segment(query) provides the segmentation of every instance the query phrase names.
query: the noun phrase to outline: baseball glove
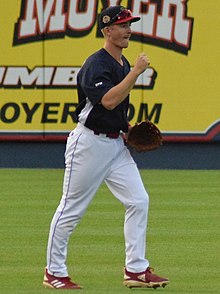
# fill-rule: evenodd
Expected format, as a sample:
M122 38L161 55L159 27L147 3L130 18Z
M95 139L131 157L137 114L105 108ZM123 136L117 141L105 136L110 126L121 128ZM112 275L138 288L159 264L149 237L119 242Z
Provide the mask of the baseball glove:
M160 131L153 123L148 120L146 120L131 127L128 133L127 138L127 145L133 148L138 152L145 152L154 150L158 148L162 145L162 136Z

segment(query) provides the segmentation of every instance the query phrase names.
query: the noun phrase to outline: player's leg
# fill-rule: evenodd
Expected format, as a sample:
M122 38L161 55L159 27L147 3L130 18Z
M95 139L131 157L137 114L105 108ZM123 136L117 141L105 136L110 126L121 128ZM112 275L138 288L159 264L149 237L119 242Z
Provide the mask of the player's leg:
M145 256L146 252L146 234L149 198L144 186L137 167L130 155L130 152L125 147L118 157L114 162L111 174L106 178L106 182L109 188L112 192L124 205L126 210L124 227L126 260L125 261L124 280L123 284L130 288L134 287L147 288L165 287L169 283L168 279L159 276L153 273L152 268L149 267L149 263Z
M144 270L149 266L149 261L145 258L146 244L146 233L148 213L149 198L144 186L137 167L127 148L122 147L122 149L112 167L112 172L108 176L106 180L107 185L116 198L122 202L126 209L125 218L124 229L126 257L126 268L130 271L140 272Z
M66 265L67 247L69 237L81 219L94 196L98 188L104 179L109 167L111 166L112 158L114 158L114 143L112 139L109 145L109 139L101 138L92 134L87 134L75 132L68 140L65 154L66 162L66 166L63 185L63 193L61 201L54 215L50 229L47 254L47 267L50 273L56 276L67 276L68 274Z
M67 248L68 241L71 234L84 214L88 206L101 182L96 179L93 178L95 166L84 164L90 160L86 156L87 152L85 152L85 148L82 138L77 134L69 138L67 144L65 156L66 161L66 165L63 183L63 194L59 205L54 215L50 228L47 253L47 267L50 273L56 276L68 276L66 264Z

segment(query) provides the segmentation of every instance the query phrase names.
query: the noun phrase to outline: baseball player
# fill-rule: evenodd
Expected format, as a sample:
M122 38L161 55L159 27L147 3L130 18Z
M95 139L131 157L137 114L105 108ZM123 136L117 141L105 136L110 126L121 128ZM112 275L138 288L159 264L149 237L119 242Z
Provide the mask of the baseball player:
M63 194L59 205L52 220L50 228L47 252L47 264L43 282L43 286L47 288L66 289L81 289L82 287L71 280L68 274L66 263L68 241L70 236L85 213L87 208L101 184L105 182L111 192L125 207L124 234L125 238L125 249L124 286L131 287L155 288L168 285L169 280L154 274L145 256L146 252L146 234L149 198L143 184L137 167L128 149L124 143L122 133L128 133L128 122L127 115L129 103L129 94L139 75L145 71L149 65L149 58L144 54L140 54L132 70L127 60L122 54L123 49L128 47L131 31L131 22L140 21L139 17L132 16L131 11L118 5L109 7L101 12L99 20L99 25L104 37L104 47L89 57L83 65L77 77L77 84L79 103L77 111L78 123L76 127L69 135L66 146L65 161L66 165L63 186Z

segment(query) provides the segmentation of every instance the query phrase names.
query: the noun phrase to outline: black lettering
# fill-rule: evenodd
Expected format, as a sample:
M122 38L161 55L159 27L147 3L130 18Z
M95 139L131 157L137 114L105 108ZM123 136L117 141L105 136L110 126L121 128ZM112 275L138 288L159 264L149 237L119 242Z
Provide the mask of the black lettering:
M39 107L42 104L40 103L35 103L33 107L31 108L29 107L27 103L22 103L23 108L26 114L26 123L31 123L32 121L33 115Z
M128 116L128 121L131 121L133 118L135 114L135 109L134 105L130 104L129 103Z
M149 114L149 111L148 104L141 103L140 106L137 122L140 122L146 119L147 119L155 123L159 123L160 116L162 107L162 104L155 104ZM153 119L154 116L154 121Z
M6 103L2 108L0 114L0 118L2 122L7 123L11 123L15 122L18 118L20 114L20 108L18 104L14 103ZM7 113L10 109L11 108L13 112L14 113L10 116L12 117L8 117Z
M53 114L57 114L58 112L58 110L52 110L51 108L55 107L59 107L60 105L60 103L45 103L44 106L42 117L41 123L57 123L58 120L54 118L49 118L49 115Z
M78 104L76 103L65 103L64 106L63 112L61 120L61 123L65 123L67 122L68 116L70 116L73 122L77 122L76 114L75 111ZM75 110L71 110L72 107Z

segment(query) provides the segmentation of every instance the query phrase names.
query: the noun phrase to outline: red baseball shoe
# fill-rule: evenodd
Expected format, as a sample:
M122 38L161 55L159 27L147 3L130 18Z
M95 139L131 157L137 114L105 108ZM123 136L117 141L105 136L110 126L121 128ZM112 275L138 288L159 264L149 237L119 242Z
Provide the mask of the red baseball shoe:
M43 282L43 286L46 288L55 289L82 289L82 287L75 283L71 281L72 280L68 277L57 277L49 274L46 268L45 270L44 278Z
M124 276L124 280L123 285L128 287L131 288L153 288L155 289L159 287L165 287L168 283L169 285L169 280L166 278L161 277L153 273L153 269L149 267L145 270L145 271L137 273L133 273L126 270L126 268L125 267Z

